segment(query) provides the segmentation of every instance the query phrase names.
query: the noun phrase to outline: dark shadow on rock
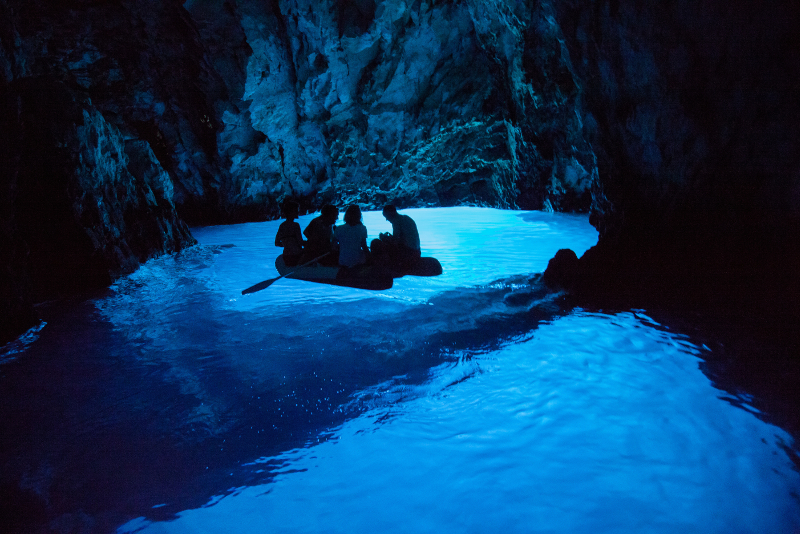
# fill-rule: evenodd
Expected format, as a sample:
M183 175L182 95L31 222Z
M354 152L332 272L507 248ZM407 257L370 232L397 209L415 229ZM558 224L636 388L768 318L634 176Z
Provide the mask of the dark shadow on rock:
M0 222L2 226L1 315L0 341L6 341L30 327L33 303L108 285L115 277L132 272L141 262L158 255L173 252L195 243L186 225L177 215L172 197L172 182L156 160L148 142L132 139L126 140L119 130L105 119L86 94L48 76L22 78L0 89L0 129L6 142L0 161L0 187L5 192Z
M555 287L569 288L575 281L577 277L579 268L579 261L575 252L570 249L560 249L548 263L548 265L543 275L543 279L546 284Z

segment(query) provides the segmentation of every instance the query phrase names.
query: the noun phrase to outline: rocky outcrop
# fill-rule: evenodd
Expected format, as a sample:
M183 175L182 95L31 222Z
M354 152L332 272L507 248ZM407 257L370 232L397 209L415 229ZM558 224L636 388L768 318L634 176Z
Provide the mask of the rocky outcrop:
M0 128L4 133L4 150L1 157L3 198L2 227L4 268L0 284L4 306L0 311L4 337L8 337L31 325L35 319L31 306L34 302L109 284L117 276L131 272L142 262L156 255L175 251L194 242L185 224L178 218L174 207L172 182L158 163L149 145L138 139L127 139L105 119L88 98L49 78L25 78L9 85L3 93Z
M34 322L33 302L105 284L152 256L179 249L195 242L174 208L197 185L191 181L174 181L174 176L210 177L216 150L214 98L226 99L225 85L204 62L203 49L190 17L178 2L101 3L84 1L61 2L4 0L0 2L0 128L4 137L0 163L0 185L3 195L0 289L0 338L6 340Z
M67 2L2 0L14 33L3 39L12 66L10 79L45 76L58 81L91 98L93 105L128 138L138 138L148 142L161 165L173 179L176 205L185 207L188 217L201 218L208 212L209 217L224 213L224 206L214 199L197 203L206 190L219 189L220 182L217 137L222 125L219 118L229 106L229 90L241 90L236 71L240 70L249 51L241 29L224 34L225 43L202 42L196 23L178 0L156 0L109 2L78 0ZM206 51L225 47L227 56L211 65ZM218 70L228 77L224 81Z
M771 9L751 0L650 3L620 0L587 3L555 2L571 56L581 59L575 62L576 74L585 85L587 120L591 125L602 178L595 209L597 225L603 237L613 237L629 222L656 228L688 223L693 234L707 229L715 235L720 227L772 227L800 214L800 154L795 150L800 130L794 126L800 112L800 105L794 95L800 70L800 59L789 51L799 20L797 8Z
M649 296L652 301L671 301L741 310L756 308L786 317L797 311L798 275L793 265L800 256L800 128L800 101L795 97L800 76L800 57L791 51L800 18L797 7L783 4L770 7L754 1L667 2L645 3L629 0L553 3L576 74L584 87L587 130L598 158L599 179L594 190L592 220L600 232L600 244L581 259L583 276L575 288L586 294Z
M546 9L523 4L507 7L505 2L417 2L360 0L356 2L293 0L267 2L238 0L236 13L253 52L247 63L244 89L234 107L223 114L220 142L229 175L225 200L233 211L247 213L250 206L272 205L284 195L300 199L308 207L326 202L374 207L389 201L404 206L469 204L542 209L588 210L590 181L596 174L592 149L584 139L579 110L581 94L561 45L559 29ZM233 17L222 14L222 2L188 2L187 8L201 25L205 42L217 42L230 25L205 23Z

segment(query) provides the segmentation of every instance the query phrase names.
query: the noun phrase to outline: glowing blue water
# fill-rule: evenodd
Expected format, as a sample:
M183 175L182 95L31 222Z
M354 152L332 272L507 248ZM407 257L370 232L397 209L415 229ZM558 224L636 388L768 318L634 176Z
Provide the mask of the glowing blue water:
M424 254L439 258L445 270L440 278L400 278L389 292L369 292L283 279L262 292L242 297L240 290L275 274L274 222L193 229L201 245L174 257L155 260L88 303L47 310L48 325L0 355L0 396L11 401L0 408L0 421L19 440L2 442L1 457L26 490L47 499L56 526L90 525L95 531L164 533L359 532L795 532L800 528L800 476L790 461L794 444L786 432L761 420L744 398L730 403L698 367L710 350L654 321L642 310L608 314L563 308L528 275L542 271L557 249L570 247L580 255L598 236L582 216L467 208L406 210L418 222ZM364 214L370 237L391 229L378 212Z
M380 386L370 392L370 409L332 431L333 437L324 443L254 461L277 475L271 483L237 490L233 494L213 500L214 506L183 512L176 522L147 525L143 532L500 532L662 532L666 533L797 532L797 478L780 447L786 435L722 401L697 368L696 348L676 336L657 331L647 318L630 312L613 316L577 312L542 326L532 338L463 362L433 369L429 382L414 387ZM146 523L137 521L128 526L142 527Z

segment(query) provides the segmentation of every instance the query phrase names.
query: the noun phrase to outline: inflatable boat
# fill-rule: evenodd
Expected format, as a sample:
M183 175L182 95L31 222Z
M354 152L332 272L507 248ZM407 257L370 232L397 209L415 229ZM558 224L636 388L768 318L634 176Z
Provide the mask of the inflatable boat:
M371 290L383 290L390 289L393 284L393 279L408 275L415 276L436 276L442 274L442 267L437 259L430 257L422 257L416 262L411 270L404 272L392 271L380 266L359 266L352 268L347 268L335 266L326 266L314 263L298 266L286 266L282 254L276 258L275 265L276 269L281 276L263 281L242 291L243 295L254 293L265 289L281 278L289 278L327 284Z
M326 266L316 263L311 265L298 267L290 267L285 265L282 254L274 261L278 273L288 278L304 280L314 282L365 289L378 290L383 290L391 288L393 284L393 279L408 275L415 276L436 276L442 274L442 267L437 259L430 257L422 257L417 261L412 269L406 272L397 272L375 265L346 268L335 266Z
M316 263L311 265L296 267L288 267L284 262L282 254L276 258L275 266L279 274L283 275L287 278L327 284L372 290L383 290L390 289L393 284L393 277L387 270L374 266L359 266L352 268L344 268L336 266L326 266Z

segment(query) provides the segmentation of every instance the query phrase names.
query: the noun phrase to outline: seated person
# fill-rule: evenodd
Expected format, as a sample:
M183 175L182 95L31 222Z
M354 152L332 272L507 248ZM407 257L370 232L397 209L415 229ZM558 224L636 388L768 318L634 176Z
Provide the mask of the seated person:
M283 247L283 258L285 265L290 266L298 265L303 253L303 246L305 242L302 236L300 226L295 220L299 215L299 203L292 201L286 201L283 205L283 213L286 220L280 225L275 237L275 246Z
M421 255L419 234L415 223L412 218L406 215L399 214L394 206L390 204L383 207L383 215L392 225L392 234L382 233L377 240L371 242L372 251L376 258L376 262L384 265L389 268L403 272L410 271Z
M320 216L313 219L308 225L303 233L308 240L305 246L305 251L300 262L305 263L325 255L319 261L322 265L335 266L339 263L336 256L333 235L333 226L338 219L339 212L337 208L331 205L327 204L322 207Z
M340 266L350 268L367 263L368 257L367 230L362 221L362 214L358 205L352 205L347 208L344 217L345 224L336 227L334 232L335 238L339 245L339 255L338 260Z

